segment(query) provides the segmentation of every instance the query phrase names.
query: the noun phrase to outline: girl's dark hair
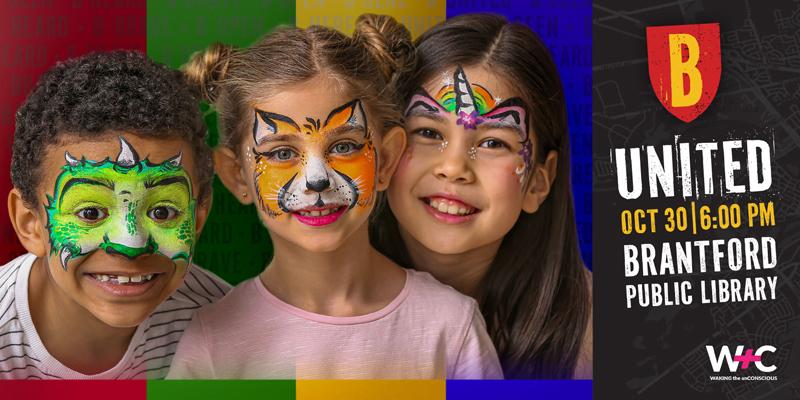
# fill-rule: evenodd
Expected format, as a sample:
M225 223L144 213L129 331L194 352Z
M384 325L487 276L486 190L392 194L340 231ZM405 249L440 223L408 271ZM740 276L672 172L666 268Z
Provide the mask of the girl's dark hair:
M466 14L449 19L433 27L416 40L418 68L400 77L399 88L407 103L414 91L431 79L456 66L486 68L512 87L523 101L529 113L529 123L537 145L536 160L541 163L552 149L558 152L557 174L548 196L534 214L522 213L513 228L505 237L486 275L480 283L477 296L491 338L497 350L506 379L570 379L573 375L591 312L590 284L579 250L570 183L569 144L565 98L556 65L545 44L527 26L508 22L503 16L484 14ZM386 210L371 232L372 244L400 265L411 267L411 262L399 233L396 218Z
M365 14L357 18L352 38L327 27L312 26L305 29L287 26L277 28L246 49L219 43L214 44L202 52L195 54L184 68L192 85L204 101L214 105L218 113L220 144L231 148L237 153L246 132L252 128L253 102L277 95L280 91L302 84L320 76L329 76L337 80L343 89L362 99L369 115L378 122L373 125L380 135L392 127L403 125L401 101L395 90L397 77L413 63L413 48L409 31L390 16Z
M212 180L214 172L210 147L206 144L207 130L197 100L192 94L182 73L162 64L153 62L142 52L118 50L109 52L96 52L57 63L42 75L16 113L11 173L12 184L19 190L26 206L32 209L36 206L41 178L40 166L51 146L59 143L67 135L74 135L80 138L103 135L112 131L129 132L142 137L155 138L169 138L177 135L192 145L197 173L198 199L203 204L210 198Z

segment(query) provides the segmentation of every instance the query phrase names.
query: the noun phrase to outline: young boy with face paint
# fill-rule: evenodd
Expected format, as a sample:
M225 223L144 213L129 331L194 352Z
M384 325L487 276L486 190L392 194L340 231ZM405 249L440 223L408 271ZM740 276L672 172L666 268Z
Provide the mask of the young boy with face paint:
M206 93L206 100L218 107L221 140L215 155L217 172L225 185L242 203L255 202L261 219L269 229L276 253L264 272L234 289L225 299L199 311L183 335L168 379L501 379L502 373L475 301L436 281L429 274L402 269L368 245L368 220L379 192L386 188L405 145L401 109L393 91L393 81L411 54L410 32L389 16L363 15L356 20L352 39L326 27L277 29L243 51L219 44L194 57L187 68L191 81Z
M15 188L8 195L9 216L20 240L29 252L0 268L0 379L157 379L165 377L181 334L197 308L223 296L231 288L216 276L191 264L197 238L210 209L210 182L213 174L209 149L205 144L206 130L196 101L178 72L152 62L139 52L96 53L57 64L42 76L16 115L16 128L11 173Z

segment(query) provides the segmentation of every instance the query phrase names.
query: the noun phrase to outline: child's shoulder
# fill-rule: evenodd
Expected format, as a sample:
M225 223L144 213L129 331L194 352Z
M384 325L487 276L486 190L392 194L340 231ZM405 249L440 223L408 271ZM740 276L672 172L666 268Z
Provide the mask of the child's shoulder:
M193 264L182 284L168 299L158 306L151 316L150 321L149 335L181 332L188 322L199 308L218 302L231 290L231 286L216 275Z
M231 285L211 272L196 265L192 265L184 281L181 285L168 301L174 301L201 306L215 302L225 296L231 289Z
M27 284L27 276L36 257L31 254L25 254L0 267L0 380L11 379L42 378L44 373L38 359L34 354L30 344L31 342L23 327L18 310L21 306L23 313L27 302L17 298L17 288Z
M411 269L408 269L409 275L409 279L413 280L412 292L410 298L417 302L436 305L431 311L451 318L457 315L470 319L478 303L474 299L459 292L450 286L444 284L435 279L430 273Z
M29 253L19 257L0 267L0 330L1 332L8 323L16 318L16 308L12 306L15 301L15 290L20 271L25 273L29 273L33 262L37 257Z
M204 320L219 318L223 318L230 315L231 310L236 310L236 312L242 312L243 303L251 303L258 300L260 297L257 293L258 291L254 282L259 277L255 277L242 282L237 285L226 292L226 296L220 300L206 306L201 309Z

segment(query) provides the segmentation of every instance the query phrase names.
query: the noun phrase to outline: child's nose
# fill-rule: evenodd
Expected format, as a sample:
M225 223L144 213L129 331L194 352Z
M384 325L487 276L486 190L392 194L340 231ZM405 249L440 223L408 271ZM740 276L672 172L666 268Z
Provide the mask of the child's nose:
M317 180L308 180L306 183L307 188L315 192L321 192L330 187L330 181L327 177Z
M435 167L433 172L438 178L457 183L472 183L475 179L475 175L472 167L469 151L465 148L466 144L450 142L442 145L440 160Z
M327 168L323 160L318 157L314 157L309 160L306 175L306 188L314 192L320 193L331 187L331 183L328 174Z

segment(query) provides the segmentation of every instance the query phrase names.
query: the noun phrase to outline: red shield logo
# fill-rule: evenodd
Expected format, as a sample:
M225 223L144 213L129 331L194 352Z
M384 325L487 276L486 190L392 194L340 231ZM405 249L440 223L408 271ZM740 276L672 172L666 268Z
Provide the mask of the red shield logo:
M708 24L683 25L654 27L647 27L647 38L649 69L651 84L659 100L669 112L684 122L692 121L705 111L712 101L718 89L721 71L721 58L719 24Z

